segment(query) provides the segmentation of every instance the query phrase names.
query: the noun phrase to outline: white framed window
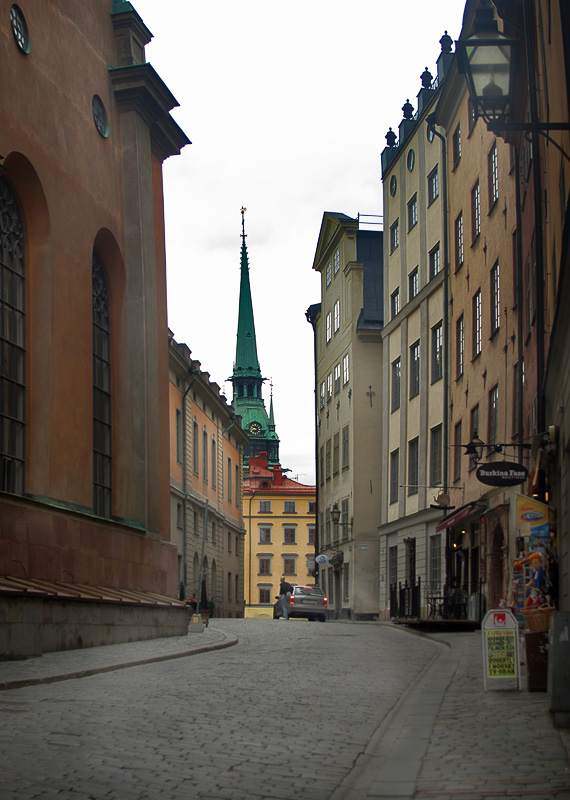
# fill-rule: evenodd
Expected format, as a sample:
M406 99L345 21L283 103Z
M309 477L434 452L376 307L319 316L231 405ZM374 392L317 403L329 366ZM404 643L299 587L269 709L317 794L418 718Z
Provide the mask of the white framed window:
M495 141L488 155L488 168L489 190L489 206L490 210L498 200L499 195L498 180L498 158L497 145Z
M340 268L340 251L338 247L335 251L334 256L334 274L336 275L338 272Z
M499 264L497 261L491 270L490 277L491 311L491 335L495 334L498 330L500 326L500 281Z
M475 294L472 301L473 329L472 344L473 342L473 359L480 354L482 350L482 305L481 290L479 289Z
M349 381L350 376L349 365L349 355L345 354L343 358L343 385L346 385Z
M327 265L326 270L326 287L327 287L331 284L332 278L332 265L330 261Z
M325 404L326 390L325 385L325 381L321 382L320 391L320 409L324 408Z
M464 262L464 237L463 214L461 212L455 221L455 269L456 271L460 269Z
M334 392L335 394L339 392L341 387L341 365L339 362L334 369Z
M459 378L464 372L465 331L464 326L464 317L462 313L456 323L456 377Z
M331 340L332 336L332 314L333 313L329 312L326 317L326 341L327 343Z
M330 401L332 399L333 391L333 376L332 372L328 374L327 379L327 401Z
M480 194L480 186L478 179L471 193L472 226L472 242L479 236L481 229Z
M334 305L334 334L338 331L340 327L340 301L341 300L337 299Z

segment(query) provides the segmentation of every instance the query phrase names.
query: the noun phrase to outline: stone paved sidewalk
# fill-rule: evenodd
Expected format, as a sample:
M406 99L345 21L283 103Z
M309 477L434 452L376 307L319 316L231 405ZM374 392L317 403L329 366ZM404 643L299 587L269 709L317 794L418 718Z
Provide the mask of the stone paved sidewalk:
M232 646L239 641L236 636L209 626L200 631L193 631L184 637L172 637L44 654L40 657L17 661L0 661L0 690L9 689L82 677L148 663L168 660Z

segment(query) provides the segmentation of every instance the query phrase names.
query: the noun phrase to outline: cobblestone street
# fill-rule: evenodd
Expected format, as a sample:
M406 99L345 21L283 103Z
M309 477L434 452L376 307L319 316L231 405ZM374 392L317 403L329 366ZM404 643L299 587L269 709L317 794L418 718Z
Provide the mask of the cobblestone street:
M218 643L238 637L236 646L174 659L171 654L181 642L163 640L44 656L45 664L70 662L89 670L105 650L131 661L163 657L167 659L79 678L0 691L2 770L0 800L43 798L105 798L125 800L196 798L203 800L314 800L404 797L477 799L491 797L521 797L544 800L570 798L568 758L559 733L547 724L545 694L483 692L479 634L453 634L452 647L389 625L239 620L213 620L205 633L187 637L198 648L202 636ZM0 681L40 677L42 659L0 665Z

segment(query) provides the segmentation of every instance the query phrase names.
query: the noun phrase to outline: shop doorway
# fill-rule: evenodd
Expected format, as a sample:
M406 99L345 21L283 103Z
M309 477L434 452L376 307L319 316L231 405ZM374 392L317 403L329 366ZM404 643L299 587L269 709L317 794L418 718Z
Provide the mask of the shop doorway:
M505 571L504 556L505 550L504 533L502 525L499 522L493 529L491 534L488 558L488 572L487 595L488 609L498 608L501 600L505 596L504 577Z

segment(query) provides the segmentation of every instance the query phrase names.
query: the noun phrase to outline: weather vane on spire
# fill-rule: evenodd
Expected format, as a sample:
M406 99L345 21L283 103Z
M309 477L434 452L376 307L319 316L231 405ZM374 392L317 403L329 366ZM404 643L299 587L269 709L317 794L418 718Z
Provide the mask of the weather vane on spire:
M244 240L246 236L245 232L245 228L244 215L247 210L248 209L242 206L241 210L242 218L242 233L241 235Z

